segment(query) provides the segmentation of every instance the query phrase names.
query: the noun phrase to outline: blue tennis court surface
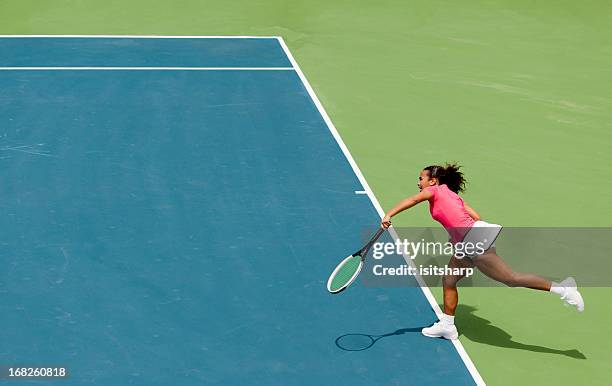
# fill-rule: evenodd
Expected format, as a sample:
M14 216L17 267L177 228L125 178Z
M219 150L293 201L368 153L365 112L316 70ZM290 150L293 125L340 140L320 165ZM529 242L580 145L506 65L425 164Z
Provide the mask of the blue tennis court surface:
M0 215L2 269L0 279L1 365L67 365L73 384L199 385L204 384L310 385L475 384L452 343L422 337L418 331L436 318L420 288L369 288L358 284L335 297L326 292L325 281L338 260L361 245L364 228L377 226L379 215L367 196L354 194L363 188L304 85L277 39L0 38L0 160L2 167ZM369 349L356 352L342 350L334 342L348 332L383 335L399 330L404 333L381 338ZM32 69L32 67L94 67L98 69ZM201 70L172 69L166 67L197 67ZM233 67L212 70L203 67Z

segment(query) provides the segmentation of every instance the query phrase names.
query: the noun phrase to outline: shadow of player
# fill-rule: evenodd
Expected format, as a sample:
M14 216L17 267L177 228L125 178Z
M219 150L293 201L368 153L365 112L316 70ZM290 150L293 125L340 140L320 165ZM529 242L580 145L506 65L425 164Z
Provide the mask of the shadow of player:
M563 350L517 342L512 339L512 336L502 329L491 324L491 322L474 314L477 308L467 305L458 305L456 312L456 318L460 334L472 341L484 344L500 347L530 351L535 352L563 355L577 359L586 359L585 355L577 349Z

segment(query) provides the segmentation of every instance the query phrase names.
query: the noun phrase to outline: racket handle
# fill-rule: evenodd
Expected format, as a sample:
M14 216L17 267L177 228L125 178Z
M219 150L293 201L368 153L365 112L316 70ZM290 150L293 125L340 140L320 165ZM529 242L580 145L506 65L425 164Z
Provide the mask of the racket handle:
M385 229L381 227L380 226L369 242L364 247L360 252L360 254L364 260L368 252L371 247L385 231Z

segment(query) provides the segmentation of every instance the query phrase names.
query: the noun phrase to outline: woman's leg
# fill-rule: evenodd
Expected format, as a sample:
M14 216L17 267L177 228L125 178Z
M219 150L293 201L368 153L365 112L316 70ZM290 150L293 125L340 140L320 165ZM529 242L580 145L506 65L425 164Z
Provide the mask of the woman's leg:
M501 257L497 255L494 247L487 250L484 254L473 259L474 265L482 272L489 277L510 287L523 287L546 291L550 291L551 287L551 281L533 274L514 272L511 268Z
M446 276L443 277L443 287L444 309L444 313L447 315L454 316L458 301L458 293L456 285L458 281L464 277L464 275L456 275ZM474 266L471 260L467 258L459 259L453 256L448 265L449 268L470 268Z
M422 334L426 336L436 338L441 337L454 340L458 338L458 332L454 322L454 316L458 301L458 294L456 284L465 275L452 275L448 276L444 275L443 280L444 310L444 314L440 316L440 321L435 323L431 326L422 329ZM470 259L457 259L454 255L447 266L450 268L471 268L473 265Z
M487 276L495 280L503 283L511 287L523 287L546 291L559 295L568 304L576 307L579 312L584 311L584 301L573 278L569 277L559 283L554 283L542 277L532 274L515 272L505 263L503 259L496 254L495 248L491 248L481 256L477 257L473 260L476 267Z

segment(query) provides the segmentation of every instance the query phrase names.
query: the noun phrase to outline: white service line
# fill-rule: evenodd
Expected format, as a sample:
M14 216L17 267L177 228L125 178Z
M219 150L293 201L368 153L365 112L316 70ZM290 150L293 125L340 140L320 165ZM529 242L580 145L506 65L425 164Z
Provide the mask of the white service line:
M383 218L385 213L368 184L349 151L315 93L288 48L283 38L278 36L279 42L293 66L328 127L358 178L380 217ZM451 341L477 385L482 386L486 384L459 340L453 340ZM415 276L420 287L435 313L439 318L442 314L442 312L429 288L420 276ZM400 239L395 230L391 227L389 231L394 240ZM414 266L414 261L404 254L404 258L409 265Z
M69 67L52 67L54 66L44 67L0 67L0 71L150 71L154 70L159 71L290 71L295 70L291 67L84 67L75 66Z

